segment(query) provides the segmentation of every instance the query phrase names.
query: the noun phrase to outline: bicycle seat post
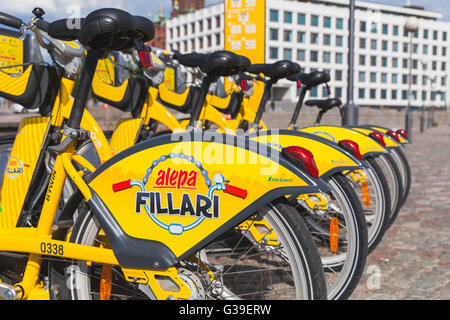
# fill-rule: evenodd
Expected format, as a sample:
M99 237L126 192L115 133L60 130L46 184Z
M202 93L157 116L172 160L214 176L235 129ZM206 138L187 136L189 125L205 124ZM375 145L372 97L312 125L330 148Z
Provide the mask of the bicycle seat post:
M259 129L259 124L262 118L262 116L265 110L265 107L270 97L270 93L274 82L271 78L270 80L266 82L262 98L261 99L253 124L254 129Z
M301 89L301 91L300 96L296 105L295 109L288 127L294 130L298 129L297 128L296 124L298 119L298 117L302 107L307 91L311 89L305 86Z

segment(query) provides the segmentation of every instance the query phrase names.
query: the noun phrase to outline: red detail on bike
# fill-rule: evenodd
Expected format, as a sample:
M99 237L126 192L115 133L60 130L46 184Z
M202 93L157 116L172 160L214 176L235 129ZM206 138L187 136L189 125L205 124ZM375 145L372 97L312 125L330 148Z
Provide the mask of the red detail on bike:
M131 179L128 180L113 184L112 186L113 192L116 192L121 191L126 189L131 188L130 181L131 183Z
M240 198L245 199L247 196L247 190L242 189L225 183L226 188L224 191L224 192Z
M373 132L369 134L370 137L378 142L383 146L386 147L386 142L385 144L384 138L382 134L378 132Z
M390 131L387 131L387 134L393 138L398 142L400 142L400 139L398 133L392 130L388 130Z
M349 152L359 160L362 160L363 158L360 152L359 145L355 142L351 140L342 140L338 143L340 147L341 147Z
M147 68L151 68L153 67L153 63L150 51L144 50L140 50L139 52L139 56L142 67Z
M316 165L313 154L308 150L304 148L297 146L291 146L283 149L283 151L287 153L290 156L296 159L300 160L300 161L303 165L306 171L310 176L314 178L318 178L319 176L319 171Z
M408 140L408 136L406 130L402 129L398 129L396 132L401 135L407 140Z
M246 80L240 80L241 89L244 91L248 91L249 90L248 81Z

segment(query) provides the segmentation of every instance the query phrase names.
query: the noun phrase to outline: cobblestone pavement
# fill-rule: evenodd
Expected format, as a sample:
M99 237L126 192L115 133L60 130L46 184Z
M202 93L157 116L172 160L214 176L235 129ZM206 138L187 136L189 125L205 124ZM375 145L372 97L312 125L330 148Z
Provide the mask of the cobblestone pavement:
M351 299L406 299L411 300L450 299L450 127L446 125L430 129L424 133L414 132L413 144L407 146L405 151L410 163L412 174L412 184L409 198L403 206L395 223L386 233L382 241L368 258L365 273Z

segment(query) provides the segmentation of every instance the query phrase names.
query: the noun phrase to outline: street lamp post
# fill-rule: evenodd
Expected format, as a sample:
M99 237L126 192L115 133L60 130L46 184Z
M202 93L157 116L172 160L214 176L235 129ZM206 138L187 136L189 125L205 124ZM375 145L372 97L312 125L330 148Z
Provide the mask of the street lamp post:
M409 71L409 84L408 101L408 105L406 109L405 122L405 129L408 135L409 141L412 142L412 126L413 122L411 110L412 86L412 58L413 48L412 44L413 40L413 35L419 28L419 18L412 16L407 19L405 25L405 29L409 32L410 36L410 42Z
M347 102L343 109L344 117L343 115L342 124L345 125L358 125L358 108L355 104L353 98L354 100L354 40L355 18L355 0L350 0L349 7L349 38L348 44L349 48L348 57L348 73L347 96Z

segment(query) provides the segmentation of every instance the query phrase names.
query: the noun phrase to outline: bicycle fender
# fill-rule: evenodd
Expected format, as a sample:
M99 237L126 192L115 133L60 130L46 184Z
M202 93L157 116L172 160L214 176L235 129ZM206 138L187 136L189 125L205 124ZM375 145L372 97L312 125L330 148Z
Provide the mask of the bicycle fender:
M361 155L365 158L376 155L381 154L389 152L382 146L377 142L364 133L345 127L327 125L329 126L318 126L308 127L300 129L301 132L308 132L326 139L332 141L337 144L340 140L352 140L358 144Z
M383 134L384 141L386 145L386 149L394 148L402 146L401 145L401 144L386 134L377 130L372 129L361 126L352 126L351 129L362 133L367 136L374 131L377 131Z
M349 153L330 141L315 135L298 131L281 129L283 130L272 130L262 131L249 135L250 138L261 143L264 143L275 148L280 149L291 146L299 146L307 149L313 154L316 165L319 171L319 176L324 179L337 172L348 170L354 170L363 168L365 165Z
M320 180L311 179L281 156L276 150L245 138L217 133L199 131L171 134L144 141L116 155L105 163L87 179L92 195L88 202L110 241L116 257L122 266L137 268L166 269L191 254L228 230L246 219L272 200L283 196L323 191L327 192L329 188Z

